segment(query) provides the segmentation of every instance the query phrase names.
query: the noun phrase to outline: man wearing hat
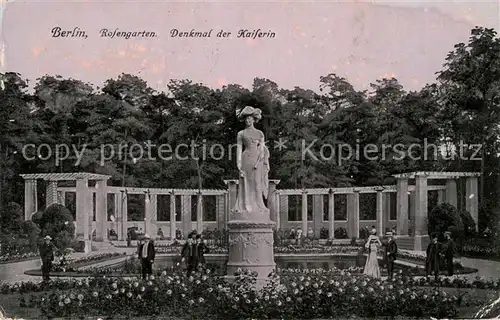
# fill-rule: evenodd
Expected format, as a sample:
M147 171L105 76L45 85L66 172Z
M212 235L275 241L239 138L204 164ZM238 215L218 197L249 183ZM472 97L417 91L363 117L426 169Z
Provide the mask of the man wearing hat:
M139 252L139 259L141 262L142 275L143 279L147 279L148 275L152 275L152 264L154 263L155 255L155 250L154 243L150 238L149 234L145 234L143 243L140 245Z
M53 243L51 242L52 238L48 235L43 238L43 240L41 244L40 242L39 249L39 253L41 258L42 264L42 269L41 267L42 273L43 281L50 281L50 279L49 275L52 267L52 263L54 259L54 251L55 247Z
M203 240L201 236L201 234L197 234L196 237L196 252L198 255L198 264L205 264L205 259L204 255L208 253L209 252L209 248L208 247Z
M426 252L426 276L431 276L429 275L434 274L435 279L437 280L439 276L440 258L441 252L442 250L441 243L438 242L438 234L434 232L431 236L431 241L428 246Z
M398 250L396 242L394 241L392 232L386 232L387 242L385 246L385 252L384 257L386 262L388 274L388 278L391 279L393 278L394 266L397 255Z
M451 236L451 232L447 231L444 233L445 241L443 245L443 253L446 266L448 276L452 276L454 272L453 267L453 258L456 252L456 247L454 242Z
M198 263L198 256L195 243L193 243L193 235L191 232L188 236L187 240L182 249L181 254L182 258L181 261L186 263L187 271L187 276L188 278L195 269Z

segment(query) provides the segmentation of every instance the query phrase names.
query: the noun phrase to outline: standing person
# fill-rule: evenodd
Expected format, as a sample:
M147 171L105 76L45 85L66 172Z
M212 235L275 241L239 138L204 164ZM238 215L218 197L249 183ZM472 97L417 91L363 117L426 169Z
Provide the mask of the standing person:
M155 255L155 249L153 241L148 234L145 234L143 243L140 245L139 252L139 258L141 262L142 275L143 279L147 279L148 276L152 274L152 264L154 263Z
M290 239L295 239L296 237L296 233L294 228L292 227L290 231L289 238Z
M296 244L298 245L302 245L302 242L303 232L301 228L299 228L297 229L296 238Z
M440 257L441 251L441 245L438 241L438 233L433 233L431 237L431 241L428 246L426 250L426 276L431 276L429 275L434 274L435 279L437 280L439 276Z
M137 254L139 257L141 250L142 246L144 242L144 236L143 238L137 239Z
M378 236L373 232L368 238L365 247L368 251L368 256L365 265L364 269L363 274L376 278L381 278L379 265L377 255L378 249L382 244Z
M126 237L127 243L127 247L131 247L132 246L131 241L132 235L130 230L128 230L127 233L127 239Z
M187 276L188 278L195 269L198 262L198 257L196 253L196 250L195 245L193 242L193 235L189 233L187 240L182 249L181 254L182 258L181 261L186 263L187 271Z
M447 272L448 276L453 276L454 271L453 268L453 258L456 252L456 247L455 243L451 237L451 232L448 231L444 233L445 241L444 245L443 246L443 250L442 254L444 255L445 265L446 263Z
M197 261L199 265L204 265L206 261L204 255L208 253L209 252L209 248L208 247L202 238L200 234L199 234L197 235L196 236L196 250L195 250L198 256L197 259Z
M393 278L394 266L394 265L397 255L398 250L397 245L393 238L393 234L391 232L387 232L386 235L388 239L387 238L387 243L385 247L385 259L387 266L388 274L388 278L391 279Z
M43 242L41 243L39 247L39 251L42 263L42 274L43 280L44 282L49 281L50 281L50 277L49 275L52 267L52 263L54 259L54 251L55 247L53 243L51 242L52 238L48 235L43 238Z

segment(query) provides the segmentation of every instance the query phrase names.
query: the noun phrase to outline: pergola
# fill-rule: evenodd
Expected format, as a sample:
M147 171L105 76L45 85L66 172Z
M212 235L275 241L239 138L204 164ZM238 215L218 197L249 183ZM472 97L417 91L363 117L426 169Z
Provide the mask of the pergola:
M461 178L466 178L466 209L471 215L477 227L478 219L478 178L481 174L477 172L412 172L393 175L397 180L396 186L397 192L397 235L407 235L409 213L414 220L415 250L422 250L421 238L427 236L428 200L428 179L442 179L446 180L446 185L444 193L438 191L439 202L445 202L457 207L458 203L457 192L457 180ZM414 192L409 192L409 180L414 178L415 182ZM408 192L414 204L414 208L413 212L408 212L409 204Z
M92 200L92 194L89 189L88 182L90 180L96 181L95 187L96 193L96 223L99 227L96 230L96 239L102 240L107 231L106 229L107 213L107 180L112 176L99 174L82 172L78 173L48 173L22 174L21 176L25 181L25 220L31 219L31 216L38 211L37 190L37 180L41 179L48 182L46 192L46 207L56 203L65 203L58 192L58 181L76 181L76 234L77 240L85 241L85 251L90 250L91 232L90 234L93 213Z

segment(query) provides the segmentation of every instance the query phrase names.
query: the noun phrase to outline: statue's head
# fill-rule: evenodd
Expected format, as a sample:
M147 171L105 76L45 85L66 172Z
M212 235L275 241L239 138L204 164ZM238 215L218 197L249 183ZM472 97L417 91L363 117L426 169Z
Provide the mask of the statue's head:
M247 106L239 113L238 117L240 121L245 121L246 126L250 126L254 123L259 121L262 117L262 113L260 109L249 106Z

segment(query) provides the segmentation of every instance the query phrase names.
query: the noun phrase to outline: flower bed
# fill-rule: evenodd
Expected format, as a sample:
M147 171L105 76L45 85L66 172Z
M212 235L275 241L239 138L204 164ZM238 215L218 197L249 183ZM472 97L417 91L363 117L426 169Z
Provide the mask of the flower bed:
M156 252L156 253L173 254L180 254L182 249L182 245L169 245L165 246L155 246ZM210 255L211 254L225 254L227 253L227 249L219 246L208 246Z
M11 254L7 253L3 255L0 256L0 264L8 263L12 263L22 261L34 259L39 257L39 254L36 252L30 252L26 253L19 253Z
M80 288L84 286L89 287L98 287L103 285L109 281L106 275L99 277L92 277L84 279L54 279L47 283L30 281L11 284L7 283L0 284L0 294L26 293L50 291L56 290L61 291ZM486 279L482 277L477 277L474 279L470 279L463 277L453 278L443 277L439 277L439 283L435 282L433 277L423 277L416 279L410 273L401 271L395 277L407 284L420 287L437 287L435 286L462 289L475 289L500 290L500 278L496 281ZM291 274L294 275L300 274L304 275L315 274L326 276L348 275L349 276L362 273L363 268L357 267L352 267L345 269L338 269L336 268L328 270L320 269L279 269L278 274L286 276ZM172 270L167 271L157 271L156 276L176 275L176 273Z
M321 245L317 244L315 245L302 245L274 246L274 252L280 254L315 254L356 253L363 249L359 246L349 245ZM165 245L163 246L156 246L156 252L159 253L180 254L183 245ZM214 253L221 254L227 253L227 248L222 247L213 245L209 246L210 253Z
M297 318L306 319L356 316L363 317L392 316L396 315L417 317L432 316L442 318L455 316L458 308L464 303L464 294L452 295L440 290L416 288L399 281L386 282L362 276L352 276L347 273L332 275L326 275L321 273L299 274L283 273L259 292L250 284L256 280L247 274L238 275L234 281L229 282L206 271L188 279L180 274L169 276L154 277L147 281L120 279L102 279L93 283L84 280L80 286L70 290L50 292L23 302L27 306L36 306L47 317L77 317L83 315L115 316L122 315L132 316L136 315L149 316L147 315L175 316L183 318L218 319L223 318L242 319Z
M500 277L497 281L491 280L487 280L483 277L477 277L473 279L469 279L465 277L459 277L451 278L444 276L439 276L437 283L433 277L423 277L415 278L415 274L412 273L411 270L398 270L393 281L398 281L401 285L423 287L442 287L462 289L477 289L500 290ZM314 274L325 276L345 275L350 276L353 274L362 273L364 268L358 267L352 267L347 269L336 269L336 268L328 270L320 269L279 269L279 274L287 275L292 274L296 275L297 274L307 275Z
M489 239L480 238L478 239L471 239L466 242L462 247L462 254L466 256L476 257L493 258L500 258L500 248L499 244Z
M285 254L335 254L356 253L363 249L359 246L347 245L336 245L332 246L326 245L306 245L304 246L290 245L285 247L283 246L274 248L274 253Z
M61 260L61 263L53 266L52 271L55 272L79 272L79 268L85 267L85 266L104 261L126 256L128 253L101 253L103 254L98 254L77 259L68 259L68 258Z

